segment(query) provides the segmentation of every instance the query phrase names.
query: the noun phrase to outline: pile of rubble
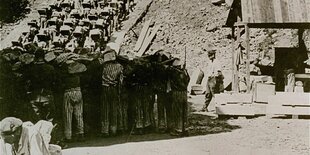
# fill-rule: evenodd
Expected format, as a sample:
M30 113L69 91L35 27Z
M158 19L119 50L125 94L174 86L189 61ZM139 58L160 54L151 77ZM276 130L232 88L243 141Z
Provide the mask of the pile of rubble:
M151 53L156 50L161 49L172 54L176 57L183 59L185 58L185 48L187 52L187 68L191 74L196 67L204 68L207 54L202 51L202 48L207 48L210 44L216 47L218 51L217 56L221 60L224 70L224 74L229 74L231 67L231 51L231 29L229 28L222 27L226 21L231 2L226 0L226 3L221 3L221 5L214 5L211 0L192 0L190 3L185 0L163 0L159 1L154 1L144 19L145 20L132 29L135 33L131 32L127 37L122 49L124 51L129 49L133 49L138 39L135 34L140 34L143 26L143 22L151 19L153 23L162 25L155 39L149 49L146 53ZM274 58L273 53L275 46L287 47L290 46L297 46L298 39L297 36L297 31L293 30L258 29L251 29L251 42L251 58L258 57L264 57L266 54Z

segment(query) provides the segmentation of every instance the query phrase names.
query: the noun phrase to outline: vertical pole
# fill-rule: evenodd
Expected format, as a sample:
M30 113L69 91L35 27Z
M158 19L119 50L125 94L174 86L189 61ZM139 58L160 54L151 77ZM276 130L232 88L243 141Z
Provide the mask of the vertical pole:
M304 42L302 45L303 40L302 38L303 36L304 29L298 29L298 42L299 48L305 48L304 47ZM303 46L303 47L300 47L302 46Z
M234 77L235 86L234 88L234 92L237 92L238 94L239 90L239 67L238 69L240 61L236 61L240 59L240 58L238 53L242 52L240 51L241 49L239 45L241 44L241 29L239 24L237 27L237 40L236 40L238 47L235 51L234 68L234 73L233 71Z
M235 78L235 73L234 75L235 71L234 73L235 65L236 65L235 62L235 34L234 36L235 31L235 27L233 27L235 26L231 27L232 33L232 40L231 38L232 44L232 66L231 70L232 72L231 71L232 75L232 91L236 91L235 89L236 85Z
M250 38L250 34L248 24L245 24L245 25L246 41L245 39L246 43L246 77L247 89L247 93L250 93L250 87L251 89L250 80L250 67L249 69L250 62L249 58L250 48L250 44L249 40Z

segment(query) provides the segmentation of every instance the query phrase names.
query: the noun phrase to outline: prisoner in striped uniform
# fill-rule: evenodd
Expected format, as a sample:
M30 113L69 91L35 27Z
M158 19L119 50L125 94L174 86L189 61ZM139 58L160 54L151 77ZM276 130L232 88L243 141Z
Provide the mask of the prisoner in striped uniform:
M64 118L64 129L65 139L69 141L73 140L72 139L72 115L76 121L76 135L79 140L83 140L84 138L84 133L83 112L83 102L82 95L80 87L80 79L79 75L66 73L63 81L65 89L63 102L64 110L63 114Z
M187 101L187 87L190 79L186 69L181 66L182 64L179 58L175 59L171 67L168 72L169 74L169 79L170 87L172 87L167 89L169 90L170 88L171 92L171 101L172 99L171 106L171 114L168 115L172 118L170 118L172 121L172 129L170 133L171 135L175 135L178 136L182 133L183 133L187 132L185 131L187 123L188 108Z
M124 130L124 126L126 121L124 121L124 116L125 109L124 111L124 106L120 100L121 99L120 94L123 78L123 66L116 61L116 52L113 50L109 50L103 54L104 62L103 60L102 83L102 92L101 121L101 126L102 124L101 132L102 136L116 135L117 130L123 131Z
M130 98L129 99L129 116L130 114L132 116L131 121L134 135L135 134L142 134L147 130L151 129L155 126L153 117L154 95L151 85L150 85L153 74L151 73L153 72L149 60L145 59L135 59L132 65L133 69L133 70L127 78L128 81L130 81L128 88Z
M170 96L171 96L168 91L167 93L168 75L166 67L166 66L174 60L170 60L171 55L161 50L155 53L156 58L156 62L152 63L154 71L153 72L154 74L152 80L153 89L157 96L157 110L158 116L157 114L158 122L158 131L163 133L169 131L171 127L170 122L171 122L169 119L168 114L170 114L171 105Z

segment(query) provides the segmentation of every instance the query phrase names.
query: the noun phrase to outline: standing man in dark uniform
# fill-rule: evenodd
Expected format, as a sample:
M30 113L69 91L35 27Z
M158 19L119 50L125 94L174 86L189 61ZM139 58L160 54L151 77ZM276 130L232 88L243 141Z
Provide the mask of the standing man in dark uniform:
M154 73L152 83L154 91L154 92L157 96L157 103L158 123L158 132L168 132L171 128L171 120L168 119L171 118L167 115L171 113L171 103L170 96L171 96L167 90L168 83L167 64L172 62L172 61L169 54L163 52L163 51L159 51L155 53L156 59L155 63L152 64L154 69Z
M30 67L28 72L26 72L26 76L25 78L29 80L30 85L29 90L30 93L31 91L31 105L36 115L35 121L36 120L52 120L54 113L55 108L54 101L53 90L55 82L55 70L53 66L49 64L47 64L44 60L45 53L43 49L42 48L38 48L35 52L35 57L34 64Z
M129 93L130 98L129 99L129 115L132 115L131 122L134 133L135 134L143 134L148 130L152 129L154 125L152 118L153 115L149 112L152 112L154 102L153 98L154 94L153 94L151 86L152 72L150 61L144 58L140 58L138 59L134 59L132 66L132 70L127 80L131 82L129 88L126 90L130 92Z
M172 120L172 129L170 133L172 135L179 136L183 133L184 135L186 131L185 129L187 124L187 115L188 110L187 99L187 88L190 78L185 68L182 68L182 64L180 60L181 59L176 58L173 63L171 68L169 68L169 80L171 88L171 100L172 98L171 107L171 112L170 116Z
M116 53L114 50L110 50L106 52L105 52L103 56L104 58L103 62L102 83L102 94L101 99L102 97L101 118L101 122L102 128L101 132L102 136L107 137L105 136L115 135L117 132L117 130L123 131L124 129L124 113L125 111L121 102L120 92L121 90L123 78L123 66L116 61Z

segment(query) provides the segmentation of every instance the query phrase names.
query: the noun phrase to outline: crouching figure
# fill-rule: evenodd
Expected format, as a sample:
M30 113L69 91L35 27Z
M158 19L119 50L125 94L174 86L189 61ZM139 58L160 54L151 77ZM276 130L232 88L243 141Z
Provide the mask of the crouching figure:
M20 119L12 117L8 117L3 119L0 123L0 151L1 155L61 155L61 147L53 144L49 144L51 137L51 133L54 126L51 122L46 121L42 120L36 123L35 125L30 122L25 122L23 123Z

